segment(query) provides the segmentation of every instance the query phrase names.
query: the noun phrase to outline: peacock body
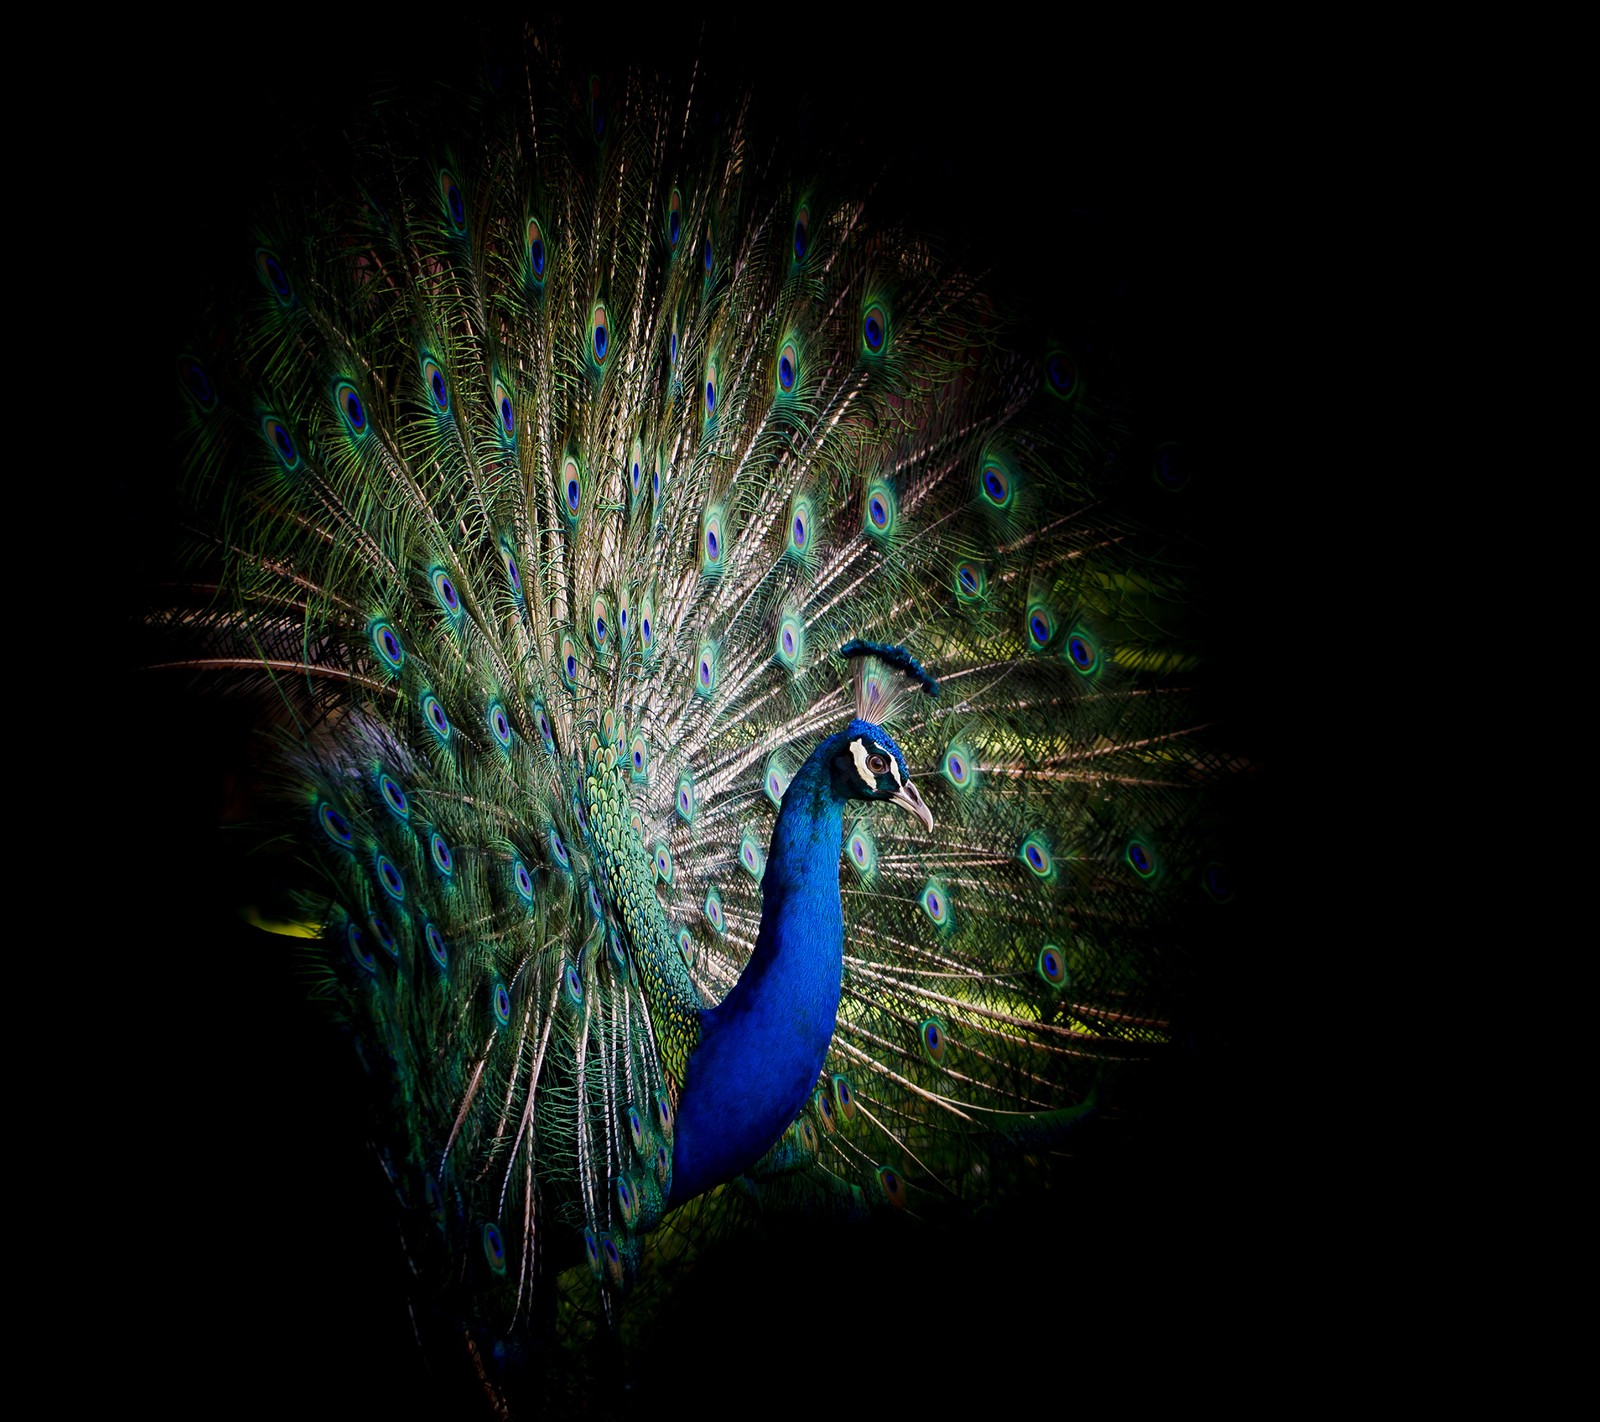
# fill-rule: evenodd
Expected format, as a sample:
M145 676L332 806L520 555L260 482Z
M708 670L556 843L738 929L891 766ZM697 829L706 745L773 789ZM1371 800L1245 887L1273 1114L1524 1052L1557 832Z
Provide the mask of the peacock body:
M273 195L231 292L188 332L178 364L190 578L150 617L159 672L226 686L257 723L245 817L258 826L256 913L309 940L312 990L345 1028L373 1092L367 1125L394 1190L424 1334L462 1352L497 1407L556 1309L615 1318L690 1241L737 1232L750 1209L840 1224L902 1213L935 1220L1025 1192L1139 1065L1171 1051L1219 905L1231 898L1213 792L1231 765L1207 734L1193 545L1183 533L1178 455L1062 332L1014 327L971 276L819 159L795 168L747 98L716 106L693 84L591 72L537 41L444 103L376 104L349 133L350 171Z

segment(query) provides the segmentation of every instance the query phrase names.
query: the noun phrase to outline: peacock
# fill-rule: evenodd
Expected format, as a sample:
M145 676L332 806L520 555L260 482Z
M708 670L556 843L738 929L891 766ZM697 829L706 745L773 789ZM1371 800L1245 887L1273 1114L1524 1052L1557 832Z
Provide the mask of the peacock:
M503 1413L548 1389L552 1338L578 1339L636 1382L653 1364L648 1332L719 1269L746 1288L752 1240L858 1240L1008 1238L1021 1217L1045 1239L1098 1135L1164 1091L1228 969L1214 961L1236 907L1228 812L1245 757L1216 727L1215 626L1201 599L1208 563L1187 449L1141 400L1136 362L1072 312L1017 315L978 278L970 244L932 237L880 166L703 65L608 64L535 32L476 56L465 79L383 88L252 194L249 234L174 343L180 472L157 512L136 657L161 726L203 727L168 754L226 770L226 907L238 955L286 963L299 1053L371 1154L398 1240L392 1284L433 1367ZM295 1153L293 1189L320 1193L318 1163Z

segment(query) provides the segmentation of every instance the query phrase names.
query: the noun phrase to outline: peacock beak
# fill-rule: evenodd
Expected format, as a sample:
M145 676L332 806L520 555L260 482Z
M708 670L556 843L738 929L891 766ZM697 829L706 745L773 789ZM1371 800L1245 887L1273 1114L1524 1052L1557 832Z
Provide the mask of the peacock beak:
M913 784L908 780L891 799L891 803L899 805L921 821L930 832L934 826L933 816Z

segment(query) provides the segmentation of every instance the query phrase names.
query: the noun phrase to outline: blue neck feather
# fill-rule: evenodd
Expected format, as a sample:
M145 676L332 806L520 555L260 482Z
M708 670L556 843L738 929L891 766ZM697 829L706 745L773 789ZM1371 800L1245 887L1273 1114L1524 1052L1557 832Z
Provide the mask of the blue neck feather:
M690 1061L678 1109L673 1151L672 1202L680 1203L747 1169L768 1150L798 1114L815 1085L834 1030L841 990L843 933L839 873L845 799L832 784L832 762L851 734L849 728L822 742L795 776L782 800L762 881L762 914L754 953L741 978L722 1003L702 1014L702 1039Z

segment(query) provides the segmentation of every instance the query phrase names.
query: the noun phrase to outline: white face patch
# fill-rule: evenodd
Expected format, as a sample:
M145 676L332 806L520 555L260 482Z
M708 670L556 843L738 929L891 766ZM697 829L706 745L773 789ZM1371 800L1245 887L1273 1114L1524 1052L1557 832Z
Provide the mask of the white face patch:
M868 753L862 739L858 737L853 739L850 744L850 750L859 777L869 790L876 790L876 779L870 772L867 765Z
M869 790L877 791L877 777L871 772L868 762L871 753L883 754L889 763L889 772L892 776L897 788L903 788L903 783L896 759L881 747L874 745L869 752L867 744L859 737L851 740L850 749L858 775Z

